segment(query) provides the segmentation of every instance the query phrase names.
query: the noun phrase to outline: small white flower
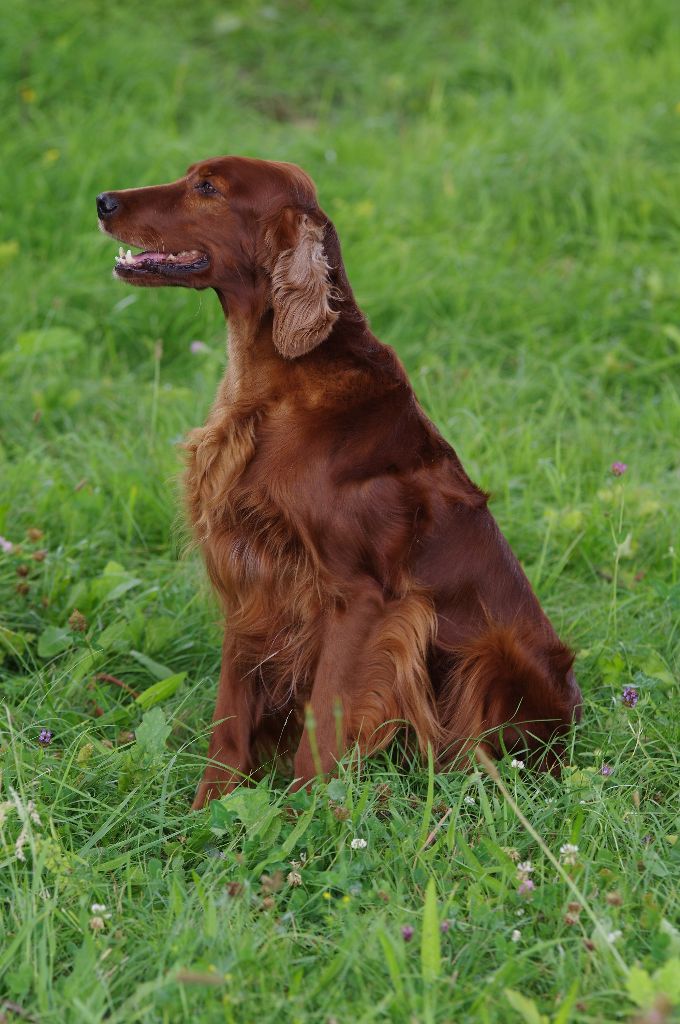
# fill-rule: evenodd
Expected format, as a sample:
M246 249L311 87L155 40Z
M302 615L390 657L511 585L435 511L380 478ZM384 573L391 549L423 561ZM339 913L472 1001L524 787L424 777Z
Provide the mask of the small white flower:
M533 867L530 861L518 863L517 868L518 874L527 875L531 874L533 870Z
M525 765L523 761L514 757L511 762L511 767L519 770L524 769Z
M615 943L622 935L622 931L617 929L617 930L612 931L607 934L607 941L610 943Z
M106 905L98 903L93 903L91 906L91 913L96 915L97 914L103 914L107 911Z
M365 849L368 845L366 840L362 838L355 838L351 840L350 847L355 850L360 849Z
M516 943L520 941L521 937L521 933L518 929L514 929L512 932L511 937L512 942Z
M199 354L206 353L210 351L209 347L201 340L193 340L190 344L189 349L192 354Z
M302 878L301 874L297 871L290 871L287 876L287 880L288 884L294 887L299 887L302 883Z
M579 851L579 847L575 844L567 843L560 846L560 852L563 864L568 865L575 865L577 862L577 855Z
M13 550L13 546L12 542L8 540L4 537L0 535L0 549L5 553L11 553Z
M475 798L469 795L466 795L463 802L467 805L472 806L476 804Z
M550 805L554 803L555 803L555 798L549 798L547 799L546 800L546 805Z
M523 908L521 908L516 911L516 916L520 917L524 915L525 912Z

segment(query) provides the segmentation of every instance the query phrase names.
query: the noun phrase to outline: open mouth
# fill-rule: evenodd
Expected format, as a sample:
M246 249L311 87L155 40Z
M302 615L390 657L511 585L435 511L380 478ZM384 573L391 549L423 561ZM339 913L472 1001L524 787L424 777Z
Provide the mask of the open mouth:
M175 253L169 252L145 251L133 254L130 249L125 250L121 245L115 261L115 271L117 275L168 274L195 272L205 269L209 264L209 257L204 253L197 250L186 250Z

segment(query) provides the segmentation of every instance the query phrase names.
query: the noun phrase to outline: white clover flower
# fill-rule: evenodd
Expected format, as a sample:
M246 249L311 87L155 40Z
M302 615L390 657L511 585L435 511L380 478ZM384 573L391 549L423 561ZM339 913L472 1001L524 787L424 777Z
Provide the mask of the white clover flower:
M575 865L577 862L577 855L579 851L579 847L575 844L567 843L560 846L560 852L563 864L568 865Z
M297 871L290 871L287 876L287 880L288 884L294 887L299 887L302 883L302 878L301 874Z
M466 795L463 801L466 805L473 806L476 804L475 798L469 795Z
M520 770L524 769L525 765L521 759L513 758L511 762L511 767L515 769Z
M622 931L618 929L607 933L607 941L612 944L616 942L622 935Z
M365 849L368 845L366 840L362 838L352 838L350 845L351 849L357 850L361 849Z
M518 864L517 867L517 871L519 874L528 875L533 872L533 867L530 861L526 861Z
M93 932L99 932L105 928L105 922L111 918L111 913L107 912L106 905L94 902L91 906L90 910L92 915L89 922L89 926Z
M515 943L519 942L521 938L521 932L517 929L512 930L511 939L514 944Z

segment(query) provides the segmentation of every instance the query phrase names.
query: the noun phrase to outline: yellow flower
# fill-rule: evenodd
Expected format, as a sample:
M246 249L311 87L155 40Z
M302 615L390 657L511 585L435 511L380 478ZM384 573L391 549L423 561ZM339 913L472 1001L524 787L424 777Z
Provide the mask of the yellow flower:
M60 157L60 153L59 149L55 148L49 148L43 155L42 160L43 164L49 165L57 161Z
M331 895L329 891L324 891L322 895L325 900L329 900L331 899Z
M35 103L37 99L37 93L33 88L29 87L25 87L20 90L20 94L25 103L30 104Z

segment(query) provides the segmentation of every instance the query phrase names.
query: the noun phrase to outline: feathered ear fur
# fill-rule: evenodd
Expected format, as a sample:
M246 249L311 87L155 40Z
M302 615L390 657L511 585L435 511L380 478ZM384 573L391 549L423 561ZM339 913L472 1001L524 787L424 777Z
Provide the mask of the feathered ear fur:
M279 352L286 358L294 358L305 354L322 342L329 334L339 314L331 308L332 290L326 253L324 249L324 228L313 220L308 214L295 212L296 223L292 224L293 244L278 253L272 271L273 340Z

